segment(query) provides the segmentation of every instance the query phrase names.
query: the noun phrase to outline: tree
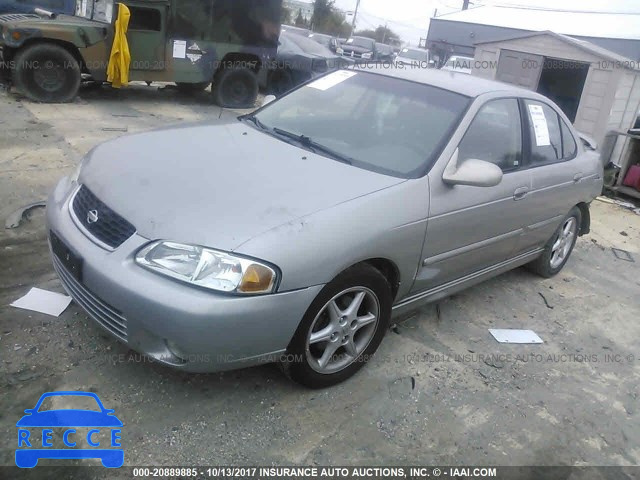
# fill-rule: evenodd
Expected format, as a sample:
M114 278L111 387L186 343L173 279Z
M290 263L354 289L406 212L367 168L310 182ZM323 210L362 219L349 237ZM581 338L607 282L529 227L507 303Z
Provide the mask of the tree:
M292 20L292 13L290 9L283 6L282 8L281 21L282 24L290 24Z
M302 14L302 9L299 9L298 15L295 20L295 26L300 27L306 27L306 22Z
M340 37L348 37L351 32L350 26L346 20L344 14L336 9L334 5L334 0L315 0L314 5L314 9L311 21L312 27L314 31Z
M374 39L380 43L389 43L400 40L399 35L394 32L386 26L380 25L374 30L369 29L367 30L361 30L354 33L354 35L366 37Z

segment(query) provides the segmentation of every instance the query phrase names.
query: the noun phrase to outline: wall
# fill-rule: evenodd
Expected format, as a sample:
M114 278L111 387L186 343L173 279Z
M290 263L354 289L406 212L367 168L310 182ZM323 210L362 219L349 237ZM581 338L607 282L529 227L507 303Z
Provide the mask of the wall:
M454 53L474 56L475 43L478 43L517 36L527 32L527 30L453 21L440 18L433 18L430 22L429 31L427 37L428 42L444 41L453 45ZM630 39L619 39L573 36L574 38L587 41L634 60L640 60L640 40Z

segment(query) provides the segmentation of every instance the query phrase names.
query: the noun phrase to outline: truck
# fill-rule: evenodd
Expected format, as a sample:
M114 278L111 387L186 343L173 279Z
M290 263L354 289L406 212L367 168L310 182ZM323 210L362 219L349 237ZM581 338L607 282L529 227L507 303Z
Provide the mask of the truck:
M211 84L214 101L223 107L244 108L254 106L258 93L258 73L273 62L277 52L282 6L282 0L121 0L131 13L126 35L130 54L129 81L174 82L181 91L192 92L204 90ZM113 0L78 0L75 15L65 15L39 10L32 14L0 14L0 70L4 81L30 99L38 102L59 103L73 101L83 80L101 83L107 81L107 69L115 34L115 23L119 9Z

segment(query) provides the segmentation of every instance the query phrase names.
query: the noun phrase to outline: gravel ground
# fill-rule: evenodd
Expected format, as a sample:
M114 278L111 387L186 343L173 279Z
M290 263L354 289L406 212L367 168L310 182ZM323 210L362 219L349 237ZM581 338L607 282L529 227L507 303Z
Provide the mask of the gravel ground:
M42 393L54 390L92 390L122 421L126 465L317 464L349 465L386 464L585 465L636 465L640 463L640 354L638 350L640 298L640 215L598 200L592 205L593 233L580 239L566 269L554 279L543 280L520 268L433 305L422 308L391 329L374 360L351 381L324 391L309 391L287 381L273 365L211 375L178 373L146 360L110 338L73 303L58 319L7 306L34 286L64 292L51 267L46 245L43 209L35 209L19 228L0 232L0 465L13 465L17 422L25 408L32 408ZM211 105L205 95L192 98L179 95L175 90L136 86L122 91L86 90L72 105L38 105L12 95L0 94L0 220L20 206L44 199L59 177L69 173L89 148L106 139L170 124L195 121L229 122L235 114ZM545 340L543 345L502 345L492 340L488 328L531 328ZM30 472L11 470L11 478L53 478L40 466ZM617 261L610 248L629 250L636 262Z

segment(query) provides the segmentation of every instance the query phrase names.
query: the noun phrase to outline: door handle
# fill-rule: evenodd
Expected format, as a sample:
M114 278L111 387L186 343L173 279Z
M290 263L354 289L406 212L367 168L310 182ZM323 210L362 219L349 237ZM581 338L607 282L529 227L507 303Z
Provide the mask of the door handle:
M513 195L514 200L518 201L519 200L523 199L529 192L529 188L525 187L521 187L517 189L516 189Z
M581 181L583 177L583 174L581 173L577 173L573 178L574 183L577 183Z

